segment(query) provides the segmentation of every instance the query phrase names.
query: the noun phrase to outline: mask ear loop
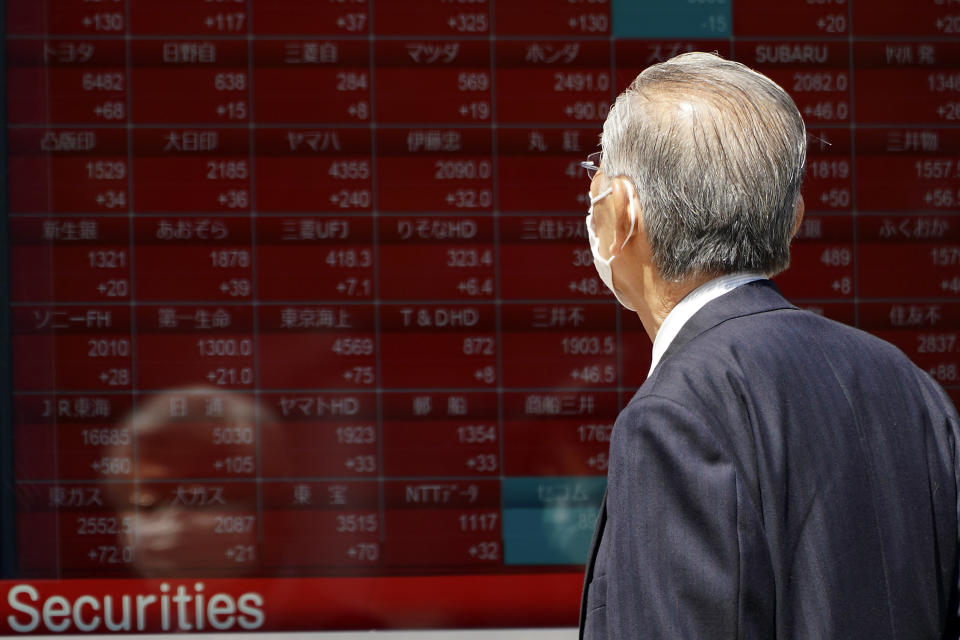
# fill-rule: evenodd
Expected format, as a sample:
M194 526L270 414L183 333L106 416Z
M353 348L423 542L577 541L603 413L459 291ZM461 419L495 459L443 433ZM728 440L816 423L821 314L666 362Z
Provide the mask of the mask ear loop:
M630 227L626 237L621 245L620 250L622 251L632 236L637 223L637 216L634 209L635 199L635 191L632 184L629 180L625 180L628 192L628 213L630 220Z

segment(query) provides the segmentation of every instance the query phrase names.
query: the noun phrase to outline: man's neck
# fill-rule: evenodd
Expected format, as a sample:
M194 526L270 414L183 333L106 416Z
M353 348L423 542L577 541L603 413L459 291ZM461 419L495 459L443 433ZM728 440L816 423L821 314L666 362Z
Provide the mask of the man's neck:
M672 282L664 280L654 273L647 273L647 283L644 292L647 304L637 313L651 341L654 341L665 319L673 308L689 293L717 276L707 275L692 276L684 279L679 282Z

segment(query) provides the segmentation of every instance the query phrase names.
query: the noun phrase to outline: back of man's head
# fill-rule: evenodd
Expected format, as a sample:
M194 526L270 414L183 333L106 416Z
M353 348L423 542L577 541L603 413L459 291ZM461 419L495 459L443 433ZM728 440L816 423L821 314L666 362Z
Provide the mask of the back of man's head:
M652 250L654 263L664 280L678 281L687 277L751 271L774 275L789 265L789 245L795 226L805 161L806 137L803 121L792 99L775 82L741 64L706 53L688 53L645 69L615 102L604 125L602 170L608 177L625 176L634 183L643 212L643 222Z

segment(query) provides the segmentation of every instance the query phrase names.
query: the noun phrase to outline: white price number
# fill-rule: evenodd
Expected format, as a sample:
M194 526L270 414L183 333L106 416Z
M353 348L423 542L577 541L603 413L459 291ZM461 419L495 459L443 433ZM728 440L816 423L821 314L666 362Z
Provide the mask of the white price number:
M81 516L77 518L77 535L111 535L115 536L124 533L129 533L132 528L132 517L126 517L119 518L111 516L93 516L87 517Z
M492 168L492 164L489 160L475 161L471 161L437 160L434 165L434 179L439 180L471 180L480 179L485 180L491 178Z
M557 92L574 91L572 92L595 91L605 91L609 90L610 84L610 75L606 73L562 72L556 72L554 75L554 85L553 90Z
M489 366L476 370L473 375L474 379L481 383L492 384L495 382L495 371L493 366Z
M466 337L463 341L463 353L466 355L474 355L491 356L495 355L494 344L495 346L494 337L489 337L480 336L478 337Z
M368 249L338 249L329 251L324 260L327 265L334 268L366 268L372 266L372 251Z
M368 74L364 72L337 72L337 79L336 90L342 92L348 92L359 91L368 89Z
M595 470L602 471L606 470L608 466L608 457L606 453L601 452L587 459L587 465Z
M956 363L942 363L928 369L929 375L939 382L944 383L950 383L958 381L958 369Z
M356 426L349 426L337 427L336 431L337 441L340 444L350 444L354 445L367 444L373 444L376 440L376 431L373 425L358 425Z
M933 179L960 178L960 158L956 161L949 159L944 160L936 159L929 159L925 160L917 160L915 163L916 177L922 179Z
M378 520L376 514L368 514L364 515L356 514L342 514L336 516L336 531L339 533L371 533L378 531Z
M460 189L448 194L445 199L447 203L459 209L464 208L490 208L493 198L491 190Z
M217 73L214 77L214 88L218 91L242 91L247 89L247 75L243 72L223 72Z
M850 166L848 160L821 160L808 163L807 169L811 177L820 179L835 178L845 179L849 177L850 173Z
M252 474L255 470L255 464L253 455L244 455L240 456L230 456L221 460L216 461L213 466L218 471L223 471L228 474Z
M372 290L372 283L371 279L346 278L337 284L335 288L338 292L347 296L367 296L371 294Z
M219 288L222 293L230 297L249 297L252 293L252 285L250 280L245 278L232 278L221 283Z
M89 446L110 446L129 445L131 441L129 430L125 428L95 428L91 429L82 429L82 436L83 444Z
M252 545L235 545L227 550L224 554L226 558L235 563L240 564L246 564L253 563L256 559L255 547Z
M461 532L493 531L497 529L498 515L495 511L486 513L470 513L460 514L458 519Z
M485 101L480 101L478 102L471 102L460 106L458 110L459 114L463 117L472 120L487 120L490 116L490 103Z
M820 257L820 262L826 266L835 267L848 267L851 263L852 257L850 249L846 247L832 247L824 250Z
M471 268L488 266L492 266L493 262L493 254L492 250L485 250L481 251L474 249L449 249L446 253L446 261L445 266L451 268Z
M247 118L247 106L246 102L240 101L218 105L215 110L217 115L230 120L242 120Z
M804 113L807 117L820 120L843 120L847 118L849 114L849 106L847 102L819 102L814 105L808 105L804 107Z
M375 543L358 543L348 549L347 554L350 558L361 561L376 561L379 557L379 545Z
M462 92L485 91L489 90L490 86L490 77L488 73L484 72L460 72L458 76L458 90Z
M246 16L244 12L231 12L229 13L221 13L206 17L204 23L207 28L222 32L237 32L241 31L245 28Z
M212 268L246 268L251 265L250 252L246 250L229 249L231 250L214 250L209 253Z
M561 342L564 355L587 355L612 354L615 350L615 339L611 336L607 336L602 339L597 336L569 336L563 338Z
M447 21L448 27L454 31L460 33L485 33L488 28L488 16L484 13L461 13L450 17Z
M126 368L110 368L103 372L98 376L99 380L109 386L118 387L130 385L130 370Z
M229 515L223 516L215 516L214 529L214 534L242 534L252 532L255 524L255 517L251 515L247 516L233 516Z
M372 366L359 366L357 367L352 367L344 372L343 379L358 385L370 385L374 383L374 374Z
M131 459L128 457L103 457L94 461L90 466L94 471L104 476L119 475L127 475L131 473L132 468Z
M817 20L816 24L819 29L826 33L838 33L836 34L846 33L847 27L847 16L844 14L828 14Z
M127 266L125 250L97 250L88 252L88 258L90 267L96 269L121 269Z
M329 197L329 201L336 207L343 209L360 208L370 208L372 199L370 190L364 189L362 190L341 190L333 194Z
M99 293L108 297L126 297L129 293L129 282L125 279L110 279L97 285L97 290Z
M361 455L347 459L344 464L347 468L357 473L374 473L377 468L375 455Z
M370 178L370 169L368 161L336 161L331 164L327 174L336 179L343 180L364 180Z
M101 32L111 32L122 31L124 28L124 17L122 13L116 12L111 13L98 13L91 16L85 16L81 21L84 26L88 28L92 28L96 31Z
M609 28L609 17L605 14L582 14L578 16L571 17L568 22L568 26L574 30L583 33L606 33Z
M942 267L949 266L955 266L960 264L960 246L955 246L951 247L937 247L930 250L931 260L933 265Z
M95 201L98 205L108 209L113 209L126 207L126 195L125 191L119 191L109 190L104 192L100 193L95 196Z
M604 102L593 102L579 101L568 105L564 109L564 113L569 117L575 120L596 120L606 118L609 110L609 105Z
M793 92L821 92L846 91L849 87L849 82L847 74L842 72L836 74L825 72L799 72L793 74Z
M126 178L126 163L122 161L92 161L85 164L88 178L96 180L121 180Z
M496 454L481 454L472 457L466 460L465 465L474 471L480 473L489 473L497 471L498 467L498 462Z
M220 367L208 373L206 377L208 381L219 386L239 385L249 385L253 383L253 369L249 367L236 368L232 367Z
M82 86L84 91L105 91L118 92L124 90L124 74L117 72L105 72L101 73L84 73L82 77Z
M247 357L253 354L253 341L249 338L238 339L234 338L210 338L206 339L198 339L197 344L200 357Z
M586 424L577 426L577 434L581 442L609 442L613 428L613 424Z
M819 199L822 205L832 208L844 208L849 206L851 201L850 190L846 188L833 188L821 193Z
M917 336L918 342L917 349L917 353L928 354L935 354L950 353L954 352L957 338L956 334L922 334Z
M249 205L249 194L247 190L229 190L217 195L217 201L220 205L229 209L247 208Z
M497 434L495 425L462 425L457 427L457 432L458 442L462 444L477 444L494 443L497 439Z
M479 560L496 561L500 559L500 546L499 542L491 541L480 542L469 547L468 550L469 555Z
M130 342L127 338L113 339L99 339L93 338L88 340L88 357L127 357L130 353Z
M925 194L923 199L926 205L936 208L951 208L960 204L960 190L955 194L953 190L948 188L938 188L930 191Z
M459 293L469 296L485 296L493 294L493 280L490 278L469 278L459 282L456 287Z
M369 356L373 354L374 350L374 339L369 337L354 338L356 337L337 338L331 347L331 351L341 356Z
M616 378L615 367L612 365L600 366L602 365L588 365L574 369L570 374L571 379L575 380L583 384L588 384L613 383Z
M365 27L367 17L367 13L350 13L338 17L335 23L340 29L349 32L357 32L362 31Z
M835 292L845 295L849 295L852 291L852 281L850 277L844 277L831 282L831 289Z
M128 564L132 563L134 554L132 546L100 545L88 553L88 557L98 564L114 565L119 564Z
M212 431L212 443L215 445L249 445L254 443L255 436L253 427L248 425L236 426L214 427Z

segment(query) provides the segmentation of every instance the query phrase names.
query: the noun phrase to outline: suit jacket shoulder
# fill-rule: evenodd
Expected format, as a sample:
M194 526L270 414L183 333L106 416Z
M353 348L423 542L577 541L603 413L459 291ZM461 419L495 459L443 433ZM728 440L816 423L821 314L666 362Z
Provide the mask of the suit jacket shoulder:
M618 418L611 446L607 516L592 570L606 598L639 597L646 616L627 621L684 637L874 638L939 637L956 612L957 506L956 413L938 386L893 346L866 333L795 308L767 280L743 286L707 304L683 328L656 369ZM734 635L694 635L678 621L699 619L710 602L704 628L728 629ZM672 572L680 581L635 577L643 571ZM594 602L608 630L618 628L608 610ZM702 575L705 567L715 570L713 581ZM640 531L643 545L628 541ZM664 606L662 588L674 597ZM636 560L624 567L624 554Z

